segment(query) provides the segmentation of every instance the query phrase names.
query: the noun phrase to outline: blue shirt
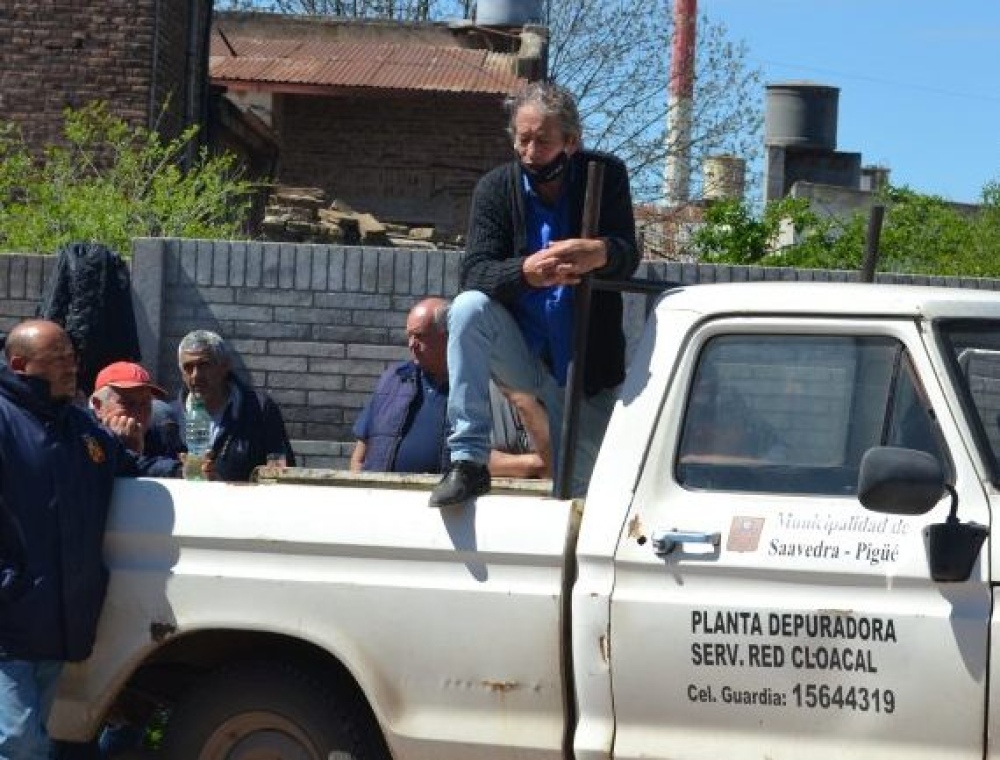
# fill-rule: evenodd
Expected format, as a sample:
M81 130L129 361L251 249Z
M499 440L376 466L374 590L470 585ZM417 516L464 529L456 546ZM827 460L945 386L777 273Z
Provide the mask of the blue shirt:
M560 386L565 384L573 347L573 288L569 286L551 286L540 288L529 288L513 307L513 314L531 351L545 361ZM570 180L568 174L560 197L554 207L546 205L534 190L526 174L521 172L526 204L526 231L528 250L534 252L544 249L552 242L566 237L569 227L566 185Z

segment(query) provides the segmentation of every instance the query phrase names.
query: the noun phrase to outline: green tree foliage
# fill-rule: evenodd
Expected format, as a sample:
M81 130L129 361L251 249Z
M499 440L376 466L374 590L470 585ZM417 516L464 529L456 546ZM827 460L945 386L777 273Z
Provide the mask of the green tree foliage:
M868 224L868 214L859 212L845 218L825 217L814 213L804 199L787 198L767 204L761 214L755 215L746 201L724 201L712 205L706 212L706 224L695 235L695 244L704 262L851 270L860 269L863 260ZM992 277L1000 275L1000 186L992 182L983 189L981 205L977 208L957 207L936 196L920 194L906 187L886 189L880 197L886 208L879 244L878 271L885 272ZM795 244L775 249L781 224L792 224L797 232Z
M711 204L706 210L704 226L698 229L694 236L695 245L705 263L760 264L769 257L778 236L783 219L790 219L798 231L818 222L815 216L809 211L808 202L795 199L784 199L765 206L763 214L757 217L747 202L736 200L726 200Z
M0 123L0 250L49 253L72 241L100 242L127 256L133 237L237 237L246 223L253 184L240 178L233 155L211 155L205 148L197 152L189 168L182 168L183 159L197 132L194 126L173 140L165 141L154 131L129 125L110 113L105 104L95 103L65 114L64 143L47 147L42 156L32 156L15 125Z

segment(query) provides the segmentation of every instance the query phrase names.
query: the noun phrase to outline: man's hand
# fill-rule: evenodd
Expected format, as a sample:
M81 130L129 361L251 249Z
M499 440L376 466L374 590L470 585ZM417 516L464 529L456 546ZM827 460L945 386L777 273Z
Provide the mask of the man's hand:
M214 457L215 455L213 451L208 451L199 458L198 466L203 480L216 480L217 476L215 470ZM185 477L191 479L186 470L189 464L188 459L193 456L186 452L182 452L177 455L182 464L182 470L185 474ZM194 466L193 460L190 465Z
M584 275L607 264L607 246L604 240L575 238L556 241L525 259L522 268L525 279L531 287L547 287L557 285L577 285Z
M123 445L129 450L137 454L143 454L145 431L141 423L134 418L123 414L106 414L99 415L101 423L120 439Z
M203 458L202 465L202 471L203 475L206 480L215 480L219 478L216 473L214 459L215 455L214 451L207 451Z
M350 460L349 468L351 472L362 472L367 450L367 444L365 441L357 440L351 455Z

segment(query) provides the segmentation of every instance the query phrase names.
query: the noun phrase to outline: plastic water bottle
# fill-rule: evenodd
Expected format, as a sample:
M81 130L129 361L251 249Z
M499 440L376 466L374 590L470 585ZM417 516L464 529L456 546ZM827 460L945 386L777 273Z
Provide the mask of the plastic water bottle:
M185 418L185 441L188 451L185 460L183 471L184 478L188 480L203 480L202 466L205 456L211 448L211 428L212 420L205 407L202 399L192 394Z

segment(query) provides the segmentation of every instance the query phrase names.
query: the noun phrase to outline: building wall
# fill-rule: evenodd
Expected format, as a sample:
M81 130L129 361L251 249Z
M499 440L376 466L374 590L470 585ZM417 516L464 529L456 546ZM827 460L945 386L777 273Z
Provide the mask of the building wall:
M257 386L270 392L280 404L296 449L308 467L345 466L352 442L351 427L379 375L390 363L405 358L404 324L407 311L419 299L429 295L452 296L458 291L457 252L392 249L370 249L298 244L235 243L215 241L137 240L132 259L133 298L145 365L171 394L180 390L175 350L179 339L191 329L213 329L229 339L237 354L237 368ZM794 280L856 280L856 273L713 265L643 263L638 277L689 284L722 281ZM55 259L50 256L0 255L0 331L33 314ZM886 275L880 281L999 290L1000 280ZM654 296L626 295L626 332L634 345Z
M785 197L796 182L804 181L856 189L860 187L862 157L860 153L842 152L777 145L766 145L765 150L765 201L775 200Z
M20 255L0 255L0 332L5 333L16 323L26 318L33 317L41 299L44 284L55 268L56 256Z
M167 136L174 136L191 124L204 124L207 112L208 72L208 38L211 22L212 0L157 0L156 4L160 11L160 17L151 31L152 49L148 64L152 70L148 99L150 111L150 124Z
M499 97L433 93L386 95L382 93L376 96L346 96L333 98L299 95L275 96L274 123L281 140L278 176L283 184L322 187L331 199L343 200L355 210L374 214L379 220L432 225L450 234L464 234L469 201L475 181L488 169L513 157L506 131L506 117Z
M168 111L159 123L166 128L176 130L184 120L185 99L181 96L185 89L190 65L203 81L208 52L204 42L194 53L199 60L189 61L188 35L190 19L207 19L212 0L90 0L81 3L62 0L3 0L0 21L0 119L18 124L30 145L37 149L61 139L64 109L81 107L98 99L110 103L113 112L131 124L147 126L156 123L160 104L173 92ZM201 98L205 89L199 84L194 100Z

